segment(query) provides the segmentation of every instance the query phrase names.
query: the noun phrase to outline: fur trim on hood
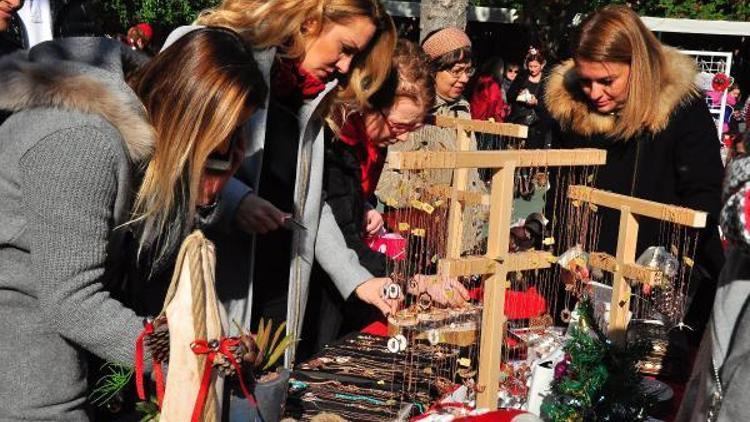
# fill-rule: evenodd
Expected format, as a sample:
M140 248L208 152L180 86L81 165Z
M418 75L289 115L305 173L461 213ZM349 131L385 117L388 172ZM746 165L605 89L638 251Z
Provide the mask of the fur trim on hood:
M104 69L83 63L68 60L30 59L31 53L22 52L18 54L7 56L0 61L0 73L3 79L3 87L0 91L0 109L15 111L34 108L57 108L89 114L97 114L102 116L120 132L131 161L138 162L147 158L151 155L155 141L155 132L148 120L145 109L133 92L125 85L121 75L113 74L110 69Z
M545 93L545 104L550 114L560 125L563 130L570 130L577 134L585 136L612 134L615 127L616 119L615 115L601 114L590 108L589 103L580 88L574 66L574 61L570 59L555 67L548 78ZM670 47L663 47L665 51L666 61L657 111L656 115L652 122L644 127L646 131L655 134L665 129L674 110L687 102L699 93L694 81L696 73L695 64L691 58Z

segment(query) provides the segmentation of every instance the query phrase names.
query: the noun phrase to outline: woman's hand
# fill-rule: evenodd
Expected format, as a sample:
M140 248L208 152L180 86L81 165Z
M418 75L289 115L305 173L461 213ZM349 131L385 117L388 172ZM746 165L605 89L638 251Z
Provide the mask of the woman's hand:
M379 212L374 209L369 209L365 214L365 231L367 235L371 236L375 236L381 231L384 226L384 221L382 216Z
M236 224L245 232L249 234L264 234L277 229L282 225L284 220L290 215L283 212L268 201L252 193L250 193L243 198L239 204L235 219Z
M385 277L383 278L376 278L370 279L359 285L355 290L356 296L361 300L376 307L386 316L393 314L398 310L398 306L403 299L402 295L396 299L390 299L385 297L384 292L387 286L394 282L389 278Z
M425 292L428 293L434 302L444 306L459 307L464 305L470 297L468 291L465 287L457 278L436 276L430 276L418 274L414 276L415 286L409 290L411 294L418 295Z
M538 100L533 94L529 94L529 96L526 102L527 102L527 104L531 106L535 106L538 104Z

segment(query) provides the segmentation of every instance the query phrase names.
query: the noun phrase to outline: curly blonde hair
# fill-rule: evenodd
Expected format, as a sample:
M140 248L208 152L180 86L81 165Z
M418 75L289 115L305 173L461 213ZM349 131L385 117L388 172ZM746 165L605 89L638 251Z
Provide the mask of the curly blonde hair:
M381 109L391 108L398 97L408 98L426 110L432 106L435 100L435 85L429 56L423 52L421 48L411 41L399 39L396 46L391 63L392 69L388 77L378 91L373 94L368 105L364 107L353 107L349 104L343 103L338 103L326 120L333 133L338 133L343 124L352 113L357 111L366 112Z

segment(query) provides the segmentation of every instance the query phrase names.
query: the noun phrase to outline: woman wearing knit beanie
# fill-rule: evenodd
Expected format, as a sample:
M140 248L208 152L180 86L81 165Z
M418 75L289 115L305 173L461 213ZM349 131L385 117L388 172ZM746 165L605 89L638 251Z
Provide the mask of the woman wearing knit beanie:
M463 97L463 92L475 70L472 64L471 41L464 31L455 27L447 27L434 32L426 37L422 44L422 49L430 57L430 65L435 81L436 100L428 114L471 119L469 102ZM400 208L408 206L410 193L419 192L427 186L452 185L453 170L426 170L417 174L396 172L386 165L376 191L379 200ZM458 147L455 130L433 126L426 126L412 133L407 141L389 147L389 151L456 151ZM467 251L475 249L481 243L482 227L477 224L466 224L462 243ZM472 191L485 192L486 188L480 178L477 169L470 170L468 190ZM472 134L469 150L477 150L476 140ZM479 213L478 207L467 207L468 213ZM473 222L480 219L472 217Z
M435 78L437 95L447 102L458 102L463 99L462 95L471 77L475 71L472 62L471 41L463 31L455 27L448 27L432 33L422 42L422 49L430 58Z

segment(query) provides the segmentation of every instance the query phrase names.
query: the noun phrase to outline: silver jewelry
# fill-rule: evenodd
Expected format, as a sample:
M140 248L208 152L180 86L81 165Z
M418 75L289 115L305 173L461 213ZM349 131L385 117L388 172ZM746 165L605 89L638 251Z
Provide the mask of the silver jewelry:
M402 296L401 295L401 286L395 283L392 283L387 286L387 298L392 299L397 299Z
M432 329L427 332L428 342L433 346L437 345L440 341L440 335L437 329Z
M398 353L400 350L400 341L396 338L394 337L390 337L387 343L387 347L390 353Z
M395 339L398 340L399 344L399 351L405 351L405 350L407 346L407 341L406 337L402 334L399 334L395 336Z

